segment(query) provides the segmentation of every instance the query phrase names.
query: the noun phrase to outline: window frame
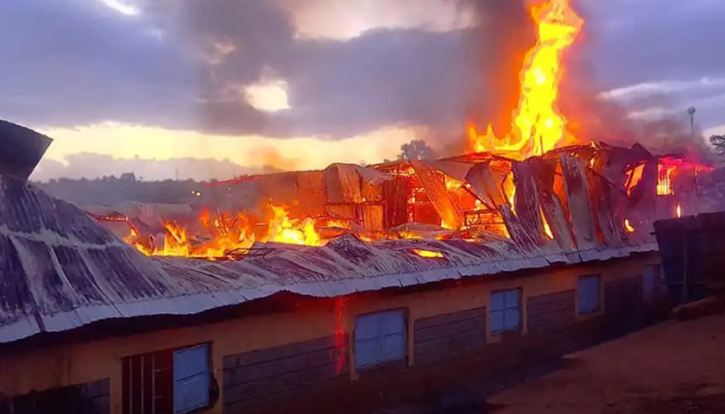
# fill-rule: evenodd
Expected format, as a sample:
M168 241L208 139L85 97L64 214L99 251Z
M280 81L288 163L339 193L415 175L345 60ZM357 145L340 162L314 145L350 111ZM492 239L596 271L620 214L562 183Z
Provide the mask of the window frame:
M520 286L516 288L492 291L489 295L489 307L488 305L489 321L488 326L490 335L497 336L504 334L507 332L521 332L523 328L523 316L522 312L523 306L523 290ZM516 326L508 327L506 315L512 310L516 310L517 316ZM502 313L502 329L494 329L494 316ZM502 295L502 308L498 309L494 308L494 295ZM517 292L517 297L515 302L515 306L509 306L507 299L512 292Z
M407 308L396 308L383 310L356 315L355 322L352 334L353 352L355 360L355 370L362 371L372 369L401 361L407 362L409 353L408 351L409 339L409 313ZM383 359L383 338L395 336L398 333L385 333L381 332L381 328L379 324L376 336L360 338L359 326L360 320L377 316L378 317L386 314L393 314L400 315L402 322L400 334L401 337L402 355L387 359ZM360 365L360 353L358 349L361 343L369 343L374 339L378 348L377 361ZM378 324L382 321L378 320Z
M205 342L191 345L158 350L140 354L127 355L121 359L122 365L122 414L150 414L159 410L165 411L170 408L172 414L189 414L210 409L215 405L216 401L212 395L213 377L212 342ZM177 407L177 385L180 381L176 379L177 355L185 351L191 351L198 348L205 348L205 368L202 372L183 378L187 379L204 374L207 392L205 404L181 411ZM138 380L138 372L134 378L134 366L139 366L142 370L140 374L140 389L134 387L134 379ZM159 398L168 399L165 405L159 408L156 403ZM169 364L169 367L157 369L157 361L164 361L162 367ZM145 376L149 368L143 364L151 364L151 377ZM135 400L138 396L141 400L140 406ZM144 400L150 396L149 402Z
M586 317L587 316L597 315L603 312L604 307L603 298L603 280L601 274L592 274L588 275L579 276L577 280L576 295L576 311L578 316ZM583 292L583 288L586 288L581 284L584 282L591 279L596 280L596 295L594 296L596 299L596 306L590 309L588 306L585 310L582 305L583 303L582 299L587 292Z

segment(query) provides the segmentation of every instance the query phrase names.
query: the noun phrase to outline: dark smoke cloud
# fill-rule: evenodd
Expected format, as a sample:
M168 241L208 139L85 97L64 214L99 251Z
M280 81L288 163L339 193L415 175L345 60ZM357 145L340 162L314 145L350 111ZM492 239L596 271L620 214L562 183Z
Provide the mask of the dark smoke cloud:
M273 137L312 135L334 138L348 137L392 125L431 125L441 128L458 128L463 123L470 96L483 89L474 65L459 63L469 61L467 43L472 33L466 30L443 33L432 33L416 29L376 30L346 41L296 38L291 13L277 2L265 0L219 0L211 1L187 0L181 8L178 3L154 3L154 14L163 15L174 9L174 18L165 21L183 41L207 62L199 72L196 112L199 128L209 132L228 134L262 134ZM251 107L240 92L242 87L267 78L283 78L289 87L291 110L271 114L258 111ZM214 59L213 55L225 46L227 51Z

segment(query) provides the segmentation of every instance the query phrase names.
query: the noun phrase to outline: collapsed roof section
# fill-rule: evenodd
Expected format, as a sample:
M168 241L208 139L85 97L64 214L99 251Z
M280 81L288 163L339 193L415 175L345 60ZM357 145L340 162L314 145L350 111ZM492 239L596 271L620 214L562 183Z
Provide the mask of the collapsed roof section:
M611 241L627 229L650 233L658 181L659 161L642 147L622 148L601 144L569 147L520 162L485 153L470 154L441 160L401 161L367 167L345 164L335 164L322 171L290 172L248 177L221 183L205 189L201 203L217 210L221 222L225 215L244 214L253 217L258 226L266 226L271 206L284 206L293 218L314 218L321 222L338 219L353 225L344 226L351 232L366 240L398 238L443 238L484 239L491 236L518 237L521 230L550 236L563 248L586 247L590 238ZM575 225L587 227L576 234L562 228ZM214 237L214 228L201 237ZM627 218L632 226L624 226ZM583 181L588 185L580 191Z

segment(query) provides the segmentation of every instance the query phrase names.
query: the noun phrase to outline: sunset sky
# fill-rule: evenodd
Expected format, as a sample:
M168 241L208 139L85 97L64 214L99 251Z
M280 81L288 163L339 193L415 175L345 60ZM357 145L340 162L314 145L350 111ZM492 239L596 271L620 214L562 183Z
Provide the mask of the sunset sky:
M39 180L61 177L95 177L132 171L145 179L184 178L221 178L273 168L286 169L322 168L335 161L372 163L395 157L402 143L421 138L442 152L461 137L463 125L477 105L490 106L495 102L482 81L496 36L479 29L504 16L482 15L480 3L497 3L505 0L1 0L0 11L0 118L35 128L56 139L33 178ZM572 5L587 21L574 64L587 68L587 88L598 91L598 99L622 105L631 119L672 119L687 122L687 107L696 105L698 125L707 135L725 128L725 45L720 34L725 23L725 0L572 0Z

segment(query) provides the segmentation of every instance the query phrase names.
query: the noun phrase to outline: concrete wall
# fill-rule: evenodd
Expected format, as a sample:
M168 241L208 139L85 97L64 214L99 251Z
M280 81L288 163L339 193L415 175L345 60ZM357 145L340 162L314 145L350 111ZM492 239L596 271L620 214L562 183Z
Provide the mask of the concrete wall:
M295 401L297 411L305 407L304 396L319 395L311 390L326 389L328 385L355 401L365 397L371 404L383 404L404 396L409 388L411 396L419 391L421 382L427 387L438 387L443 378L458 377L458 369L477 366L468 359L505 361L514 362L521 358L518 352L534 343L557 342L557 332L575 326L590 326L589 331L581 330L576 334L585 337L601 329L613 288L602 288L603 307L600 314L581 316L571 310L578 276L600 273L604 286L627 286L625 280L641 279L646 266L659 263L656 255L640 255L631 258L501 277L484 277L436 288L428 287L359 294L345 298L342 312L336 312L334 299L320 301L301 298L293 312L248 316L202 325L106 339L14 353L0 356L0 391L7 397L110 378L110 413L121 414L121 359L128 356L207 342L211 343L213 376L221 388L219 402L205 413L233 412L243 402L261 398L268 387L277 391L268 393L277 401ZM330 369L338 360L339 347L329 346L336 331L346 331L345 343L349 343L356 315L391 309L407 309L407 360L392 368L359 372L354 367L355 356L352 347L343 348L345 364L340 371ZM489 324L487 311L491 291L522 288L522 326L515 338L490 334L486 328ZM323 387L304 383L305 379L319 376L325 379ZM442 364L449 368L450 376L435 373ZM288 390L307 389L303 395L291 395ZM307 353L300 352L300 347L313 350ZM513 342L526 343L517 349ZM249 413L255 404L247 403ZM390 392L391 384L395 384L395 392Z

